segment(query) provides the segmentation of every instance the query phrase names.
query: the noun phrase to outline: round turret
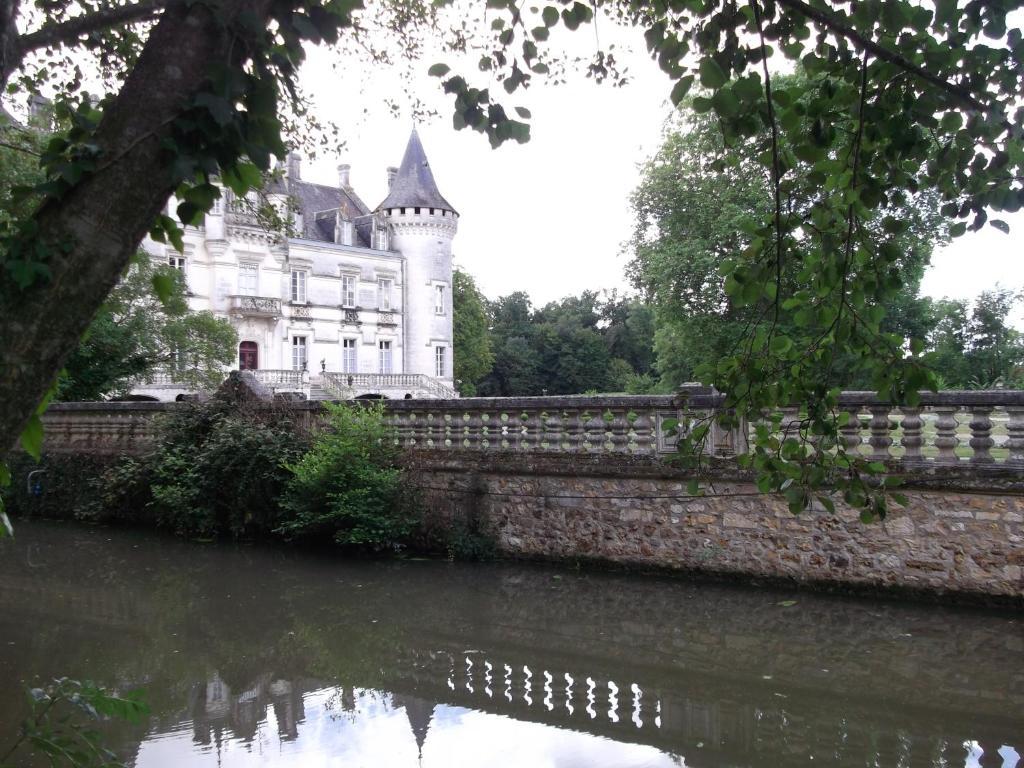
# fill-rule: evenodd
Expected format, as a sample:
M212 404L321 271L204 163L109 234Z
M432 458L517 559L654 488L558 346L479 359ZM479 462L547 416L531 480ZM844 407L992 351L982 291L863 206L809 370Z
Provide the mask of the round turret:
M389 193L377 209L377 214L389 227L391 234L390 246L405 257L405 306L404 372L421 373L453 385L452 241L457 231L458 213L439 191L415 128L410 137L401 165L396 171L389 169Z

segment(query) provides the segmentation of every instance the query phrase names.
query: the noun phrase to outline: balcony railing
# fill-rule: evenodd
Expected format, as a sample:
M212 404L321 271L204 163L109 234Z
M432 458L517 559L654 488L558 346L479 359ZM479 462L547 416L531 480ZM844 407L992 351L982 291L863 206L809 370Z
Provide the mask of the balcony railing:
M294 303L289 305L291 318L301 320L312 320L312 316L311 307L306 304L298 304Z
M245 371L246 374L250 374L259 382L271 388L288 387L302 388L306 384L307 378L307 374L303 371L299 370L279 369L257 369Z
M236 314L259 317L279 317L281 313L281 302L280 298L246 295L234 295L229 297L231 302L231 311Z
M435 398L444 399L458 398L457 392L441 382L423 374L393 374L345 373L326 372L321 375L321 382L324 389L334 396L345 399L352 397L352 393L357 390L368 391L425 391Z

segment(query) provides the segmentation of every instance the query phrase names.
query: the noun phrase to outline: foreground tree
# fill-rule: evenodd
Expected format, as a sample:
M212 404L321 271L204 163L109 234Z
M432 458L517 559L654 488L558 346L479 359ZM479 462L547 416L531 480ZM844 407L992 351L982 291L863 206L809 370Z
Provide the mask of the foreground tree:
M684 381L713 378L718 360L730 358L752 328L776 329L795 339L802 333L794 312L786 307L766 313L767 298L751 302L727 290L727 267L753 243L749 222L771 214L773 203L772 178L756 157L759 141L737 141L725 158L726 146L717 119L708 114L696 114L688 101L667 125L662 145L642 169L641 180L631 199L635 222L629 249L632 256L626 270L632 282L651 302L657 317L655 340L662 385L672 388ZM906 227L892 240L899 253L885 278L900 286L890 298L882 330L906 338L925 339L927 331L927 303L918 296L920 281L934 247L948 240L936 195L918 194L894 212ZM793 254L778 276L781 291L791 297L799 289L804 250L817 247L813 229L792 236L789 246ZM800 184L810 169L805 166L790 186L786 206L789 216L806 222L824 192L817 183ZM837 349L830 374L830 384L848 389L870 388L873 382L859 368L859 359ZM778 86L807 90L807 77L798 75L779 78ZM866 228L881 232L883 223L876 218L863 222Z
M882 329L887 301L900 287L889 275L900 254L892 240L905 226L894 213L911 195L930 190L941 196L954 236L986 222L990 211L1017 211L1024 197L1024 108L1018 107L1024 49L1021 30L1006 27L1013 0L939 0L930 8L905 0L880 3L789 0L687 0L669 5L626 0L601 6L602 11L643 31L649 49L673 82L672 99L679 103L698 81L705 91L693 101L696 110L717 113L728 151L739 142L753 142L771 179L772 210L743 224L751 243L725 268L727 291L736 303L761 306L768 317L791 310L801 331L792 334L777 323L761 324L709 375L737 414L756 417L782 403L803 402L808 413L797 434L759 439L751 460L770 490L784 488L795 511L808 504L813 487L837 484L851 503L884 512L883 500L859 481L863 465L843 452L815 453L808 435L836 436L835 393L828 380L838 350L859 356L882 396L908 402L931 380L918 352ZM215 173L239 195L258 184L273 155L284 154L282 123L303 108L294 84L305 43L333 42L359 22L357 0L140 0L129 4L6 0L0 6L0 75L17 87L35 87L42 75L69 72L57 111L72 127L48 145L42 159L48 180L36 188L34 211L0 236L0 403L0 432L9 446L30 419L146 232L178 242L177 226L159 213L172 190L182 199L178 216L193 222L216 196ZM524 8L512 0L496 0L454 13L449 38L463 52L478 21L481 76L511 94L558 67L547 41L554 26L576 29L594 18L594 4L569 0ZM440 64L430 68L454 99L455 125L487 133L493 144L528 138L528 126L496 100L495 93ZM425 37L444 35L436 4L395 2L393 39L415 55ZM116 93L93 106L76 66L61 68L74 49L86 49ZM767 61L776 53L802 63L815 87L775 89ZM811 183L825 192L798 216L786 207L791 190ZM599 49L588 69L597 78L617 77L613 55ZM800 284L791 294L781 278L795 260ZM815 233L806 247L793 247L807 231ZM883 222L881 232L864 224L875 218ZM38 51L44 66L29 66Z

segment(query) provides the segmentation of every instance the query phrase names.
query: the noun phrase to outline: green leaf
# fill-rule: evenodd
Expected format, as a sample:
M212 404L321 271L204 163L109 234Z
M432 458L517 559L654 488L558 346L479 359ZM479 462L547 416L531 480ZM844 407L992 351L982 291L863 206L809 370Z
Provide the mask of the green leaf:
M41 455L44 431L42 421L38 413L31 416L20 436L20 443L24 450L35 460L39 461Z
M712 57L707 57L702 60L699 67L699 72L701 84L706 87L712 89L719 89L728 81L728 77L719 64Z
M152 285L154 292L160 300L162 304L166 305L175 293L176 284L174 275L168 272L158 272L153 274L152 279Z
M693 75L688 75L677 81L672 90L670 98L674 106L678 106L688 94L694 81Z
M1006 234L1009 234L1010 230L1008 223L1003 220L999 219L992 219L988 221L990 225L1000 231Z
M532 115L531 114L530 110L524 107L515 107L515 111L519 116L524 119L530 119Z
M436 63L428 69L427 75L433 77L442 77L450 71L450 67L446 64L442 63Z
M240 181L249 189L259 189L262 185L262 176L259 169L252 163L241 162L236 164L235 171Z

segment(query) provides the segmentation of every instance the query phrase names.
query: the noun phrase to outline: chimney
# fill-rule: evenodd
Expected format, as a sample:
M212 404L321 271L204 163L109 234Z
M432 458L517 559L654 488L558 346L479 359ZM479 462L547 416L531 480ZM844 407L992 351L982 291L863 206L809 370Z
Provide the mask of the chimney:
M389 192L393 186L398 170L396 167L387 167L387 178L388 186Z
M296 152L292 151L287 155L286 164L286 175L289 180L301 180L301 156Z
M351 166L348 164L340 164L337 169L338 173L339 186L346 189L350 188L350 170Z
M53 103L47 98L38 94L32 94L29 99L28 105L29 113L29 122L37 126L52 126L53 116Z

